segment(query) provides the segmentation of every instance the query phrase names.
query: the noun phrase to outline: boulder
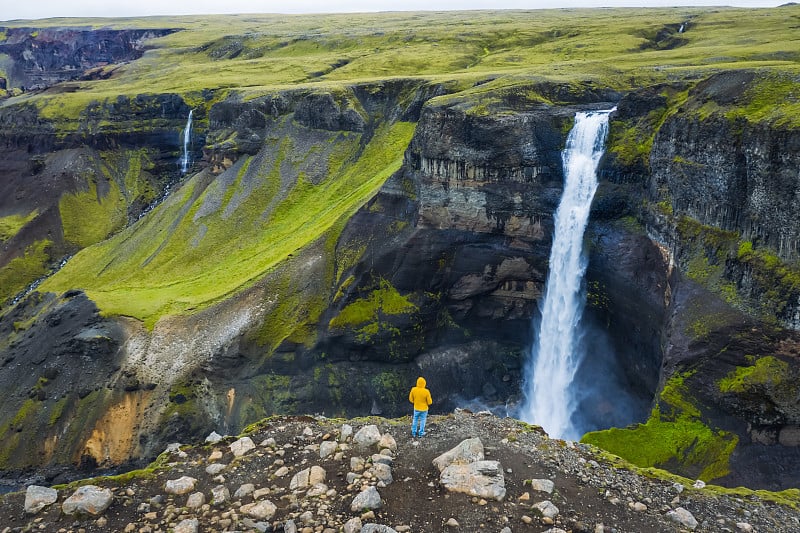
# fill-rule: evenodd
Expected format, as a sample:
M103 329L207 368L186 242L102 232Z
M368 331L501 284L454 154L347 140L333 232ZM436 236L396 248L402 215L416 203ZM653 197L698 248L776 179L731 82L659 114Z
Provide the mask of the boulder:
M319 449L320 457L323 459L335 453L338 446L337 442L331 441L323 441L320 445L320 451Z
M358 517L354 517L347 521L344 525L344 533L360 533L362 526L362 520Z
M87 485L78 488L74 494L65 500L62 506L62 510L66 515L81 514L99 515L111 505L113 498L111 490L92 485Z
M205 497L204 493L200 492L193 493L187 498L186 507L190 509L197 509L201 507L205 504Z
M692 513L681 507L675 509L666 513L666 517L671 521L691 530L697 529L698 523Z
M35 514L37 513L47 506L56 502L58 498L58 494L56 490L51 488L40 486L32 485L27 487L24 504L25 512L29 514Z
M218 485L211 489L212 495L212 505L221 505L229 501L230 501L230 494L229 490L226 486L222 485Z
M396 530L386 525L370 523L371 524L366 524L361 528L360 533L397 533Z
M378 481L382 482L387 485L393 482L391 467L389 465L382 463L375 463L371 469Z
M274 516L278 508L271 502L267 500L262 500L251 504L243 505L240 509L241 512L249 516L258 520L271 520Z
M184 519L175 526L172 533L197 533L199 528L199 523L198 519Z
M190 493L194 490L197 483L197 479L187 476L183 476L174 480L167 480L164 488L165 492L169 494L181 495Z
M208 443L215 444L219 442L224 438L215 431L213 431L205 438L205 442Z
M339 442L346 442L353 434L353 427L348 424L343 424L340 431Z
M494 499L501 502L504 498L506 493L503 471L499 462L482 460L465 464L452 463L442 471L440 478L441 483L448 491L465 493L477 497Z
M378 509L382 507L382 503L380 495L375 486L370 486L357 495L353 500L351 504L351 511L356 512Z
M255 486L251 483L247 483L242 485L235 491L234 496L235 499L241 499L251 494L255 491Z
M553 503L547 500L534 504L533 509L537 510L542 516L546 518L553 519L559 514L559 510Z
M393 452L397 451L397 445L396 441L392 435L388 433L382 435L378 444L379 449L388 449Z
M323 468L315 465L310 468L303 470L294 475L289 484L290 490L304 490L311 486L319 483L323 483L326 479L327 473Z
M252 450L256 448L255 444L250 437L242 437L230 445L230 449L235 457L240 457Z
M362 450L366 450L374 446L380 442L381 438L381 434L376 425L369 425L360 429L354 436L354 443L357 449Z
M459 445L435 458L432 463L442 472L451 464L464 464L484 460L484 448L480 439L476 437L462 441Z
M531 479L530 482L531 489L537 491L541 492L545 492L552 495L554 488L554 482L550 480L544 479Z

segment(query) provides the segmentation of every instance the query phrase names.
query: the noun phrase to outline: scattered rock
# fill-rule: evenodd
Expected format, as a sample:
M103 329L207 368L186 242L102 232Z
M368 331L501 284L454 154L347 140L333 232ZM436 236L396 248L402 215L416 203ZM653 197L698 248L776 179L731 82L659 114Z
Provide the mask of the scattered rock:
M33 485L27 487L24 504L24 509L27 514L36 514L46 507L56 502L58 498L58 492L54 489L46 487Z
M251 504L243 505L240 509L241 512L253 518L260 520L269 520L273 518L278 508L271 502L267 500L262 500Z
M313 485L324 482L327 475L324 469L316 465L309 468L305 469L297 473L291 480L289 486L290 490L303 490Z
M451 464L442 471L440 478L440 482L447 490L464 493L478 497L488 498L500 501L504 499L506 493L503 470L499 462L483 460L466 464Z
M337 442L329 441L323 441L320 445L319 454L320 452L320 458L324 459L331 455L335 453L338 446Z
M679 507L674 510L667 512L666 517L671 521L689 529L694 530L699 524L691 512L681 507Z
M459 522L454 518L451 517L446 521L445 526L452 528L459 528L460 526Z
M226 486L222 485L217 485L211 489L212 497L211 504L217 506L224 504L230 500L230 494L229 490Z
M354 517L347 521L344 525L343 533L360 533L362 526L362 522L360 518Z
M381 434L376 425L368 425L361 428L353 437L354 444L358 450L364 451L374 446L380 442L381 438Z
M537 510L544 518L554 519L559 514L559 510L553 503L548 500L545 500L534 505L533 508Z
M541 492L545 492L552 495L555 486L553 481L545 479L531 479L530 482L531 489L537 491Z
M192 519L185 519L178 523L173 529L173 533L197 533L199 528L199 523L198 519L194 518Z
M484 460L484 448L480 439L476 437L465 440L455 447L434 459L433 463L442 473L450 464L464 464Z
M193 493L187 498L186 507L190 509L197 509L201 507L205 504L205 497L204 493L200 492Z
M339 439L340 442L345 442L353 436L353 427L348 424L343 424L341 427Z
M194 490L198 480L188 476L184 476L173 480L168 480L165 484L164 491L169 494L181 495L190 493Z
M378 446L381 449L387 449L393 451L397 451L397 445L396 441L392 435L388 433L386 433L381 436Z
M205 438L205 442L208 443L214 444L219 443L224 438L215 431L213 431Z
M358 512L377 509L382 507L381 497L375 486L370 486L357 495L353 500L350 507L353 512Z
M92 485L87 485L78 488L74 494L65 500L62 506L62 510L66 515L79 514L85 514L98 515L104 511L111 505L113 498L111 490Z
M244 455L248 452L256 448L255 444L250 437L242 437L230 445L230 449L235 457L240 457Z
M360 533L397 533L395 529L385 525L370 523L371 524L366 524L361 528Z
M227 465L220 463L213 463L215 464L208 465L205 470L207 473L213 476L217 475L223 471L227 466Z

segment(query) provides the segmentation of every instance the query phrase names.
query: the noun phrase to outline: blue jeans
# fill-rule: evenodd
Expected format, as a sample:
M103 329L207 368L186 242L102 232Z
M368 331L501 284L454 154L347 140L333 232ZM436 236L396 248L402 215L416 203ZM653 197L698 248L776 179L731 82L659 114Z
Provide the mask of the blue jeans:
M425 427L428 411L426 410L424 411L414 410L413 415L412 422L412 426L411 430L412 436L425 436Z

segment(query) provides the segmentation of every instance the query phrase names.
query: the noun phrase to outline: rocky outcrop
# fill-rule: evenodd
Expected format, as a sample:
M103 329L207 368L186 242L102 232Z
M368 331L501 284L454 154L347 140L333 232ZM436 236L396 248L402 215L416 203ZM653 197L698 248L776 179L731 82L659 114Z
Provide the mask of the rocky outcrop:
M6 54L11 60L11 66L7 68L9 86L31 90L42 90L63 81L79 79L85 76L109 76L110 72L105 73L101 70L93 75L90 70L116 65L139 58L144 53L145 41L173 33L175 29L128 29L124 30L79 28L0 27L0 32L4 37L0 42L0 54Z
M354 533L459 530L473 532L493 526L499 531L535 530L562 531L684 531L693 529L712 532L739 531L795 532L797 525L796 495L741 490L733 495L680 478L661 479L642 474L588 446L548 439L540 430L511 419L460 411L428 418L430 431L423 439L412 439L403 428L408 421L371 418L383 436L394 434L396 450L383 449L370 460L341 437L342 423L322 418L276 417L253 426L246 436L259 443L254 451L235 459L226 445L234 436L212 446L185 445L173 447L145 470L91 480L92 492L109 497L104 511L99 506L78 515L63 514L60 509L89 487L63 486L51 490L51 496L27 514L22 511L29 499L23 491L0 496L0 516L9 530L33 528L49 533L71 528L123 531L149 530L200 531L215 529L270 531L330 530ZM446 490L429 458L447 450L453 443L469 439L480 441L503 468L505 498L498 500ZM325 471L324 482L293 488L289 477L277 473L283 469L297 474L310 468ZM193 492L175 492L164 489L183 476L192 476ZM314 453L323 442L339 441L336 454L320 460ZM378 466L390 469L396 481L385 484L378 474ZM223 465L220 473L207 473L209 465ZM540 491L541 481L549 482L550 493ZM364 420L351 420L358 430ZM212 495L227 493L224 501ZM530 476L545 478L533 483ZM43 491L42 486L27 493Z

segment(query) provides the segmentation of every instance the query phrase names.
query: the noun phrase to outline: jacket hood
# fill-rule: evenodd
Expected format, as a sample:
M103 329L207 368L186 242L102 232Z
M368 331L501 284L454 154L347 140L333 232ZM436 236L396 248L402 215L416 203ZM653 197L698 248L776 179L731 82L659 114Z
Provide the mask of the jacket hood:
M424 388L426 387L426 380L422 377L418 377L416 384L417 387Z

